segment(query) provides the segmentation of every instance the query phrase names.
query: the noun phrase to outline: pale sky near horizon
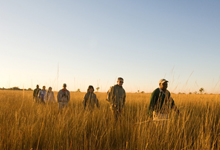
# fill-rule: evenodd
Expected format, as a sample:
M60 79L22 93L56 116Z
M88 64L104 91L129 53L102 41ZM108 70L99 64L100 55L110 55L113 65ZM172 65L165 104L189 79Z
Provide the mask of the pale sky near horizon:
M179 1L169 0L165 1L159 0L142 1L90 0L73 1L67 0L62 1L54 0L42 1L44 0L33 1L25 0L21 1L10 0L6 1L0 1L0 57L1 62L0 71L0 87L9 87L18 86L21 88L35 88L36 84L47 87L52 86L54 91L62 88L62 83L67 83L68 89L75 92L78 88L85 92L89 84L95 87L100 86L102 92L106 92L108 88L116 83L116 78L120 76L124 78L124 87L127 92L137 92L137 90L151 92L158 87L158 81L162 78L169 80L169 90L174 93L183 92L187 93L197 91L203 87L207 93L220 93L220 16L220 1L191 0Z

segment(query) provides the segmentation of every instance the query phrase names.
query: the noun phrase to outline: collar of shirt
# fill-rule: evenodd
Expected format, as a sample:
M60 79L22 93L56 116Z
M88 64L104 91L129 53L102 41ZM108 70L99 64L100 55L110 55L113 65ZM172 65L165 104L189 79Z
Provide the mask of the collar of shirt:
M63 92L66 92L68 90L66 89L62 89Z
M159 88L160 92L161 92L165 95L166 94L163 90Z

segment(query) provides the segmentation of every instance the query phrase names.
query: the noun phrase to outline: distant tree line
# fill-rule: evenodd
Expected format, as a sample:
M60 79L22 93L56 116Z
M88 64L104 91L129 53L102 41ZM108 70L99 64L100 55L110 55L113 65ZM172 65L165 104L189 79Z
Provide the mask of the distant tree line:
M18 87L4 88L5 87L1 88L0 89L1 90L24 90L22 89L21 89ZM202 93L207 94L203 92L205 91L204 88L200 88L199 90L200 94L204 94ZM33 91L33 89L29 88L27 89L23 89L26 91ZM139 90L135 93L144 93L146 92L142 91ZM191 94L198 94L196 90L194 93L190 92L188 93ZM76 92L81 92L80 88L79 90L78 88ZM99 92L97 91L101 88L99 87L96 88L97 92ZM180 92L177 94L184 94L186 93L182 93Z
M32 89L31 88L25 89L21 89L18 87L4 88L5 87L1 88L0 89L1 90L19 90L32 91Z

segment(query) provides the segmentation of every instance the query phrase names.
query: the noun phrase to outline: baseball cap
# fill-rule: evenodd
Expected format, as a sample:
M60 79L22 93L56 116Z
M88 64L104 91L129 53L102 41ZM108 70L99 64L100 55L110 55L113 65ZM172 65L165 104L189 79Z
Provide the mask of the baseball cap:
M166 79L161 79L159 82L159 84L164 84L162 83L168 82Z

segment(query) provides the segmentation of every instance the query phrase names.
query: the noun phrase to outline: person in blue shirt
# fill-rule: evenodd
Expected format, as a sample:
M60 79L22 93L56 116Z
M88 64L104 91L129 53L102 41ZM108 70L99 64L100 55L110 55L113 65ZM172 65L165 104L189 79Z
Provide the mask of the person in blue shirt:
M38 95L38 96L40 100L40 102L44 103L44 97L46 94L46 86L43 86L42 91L41 89Z

